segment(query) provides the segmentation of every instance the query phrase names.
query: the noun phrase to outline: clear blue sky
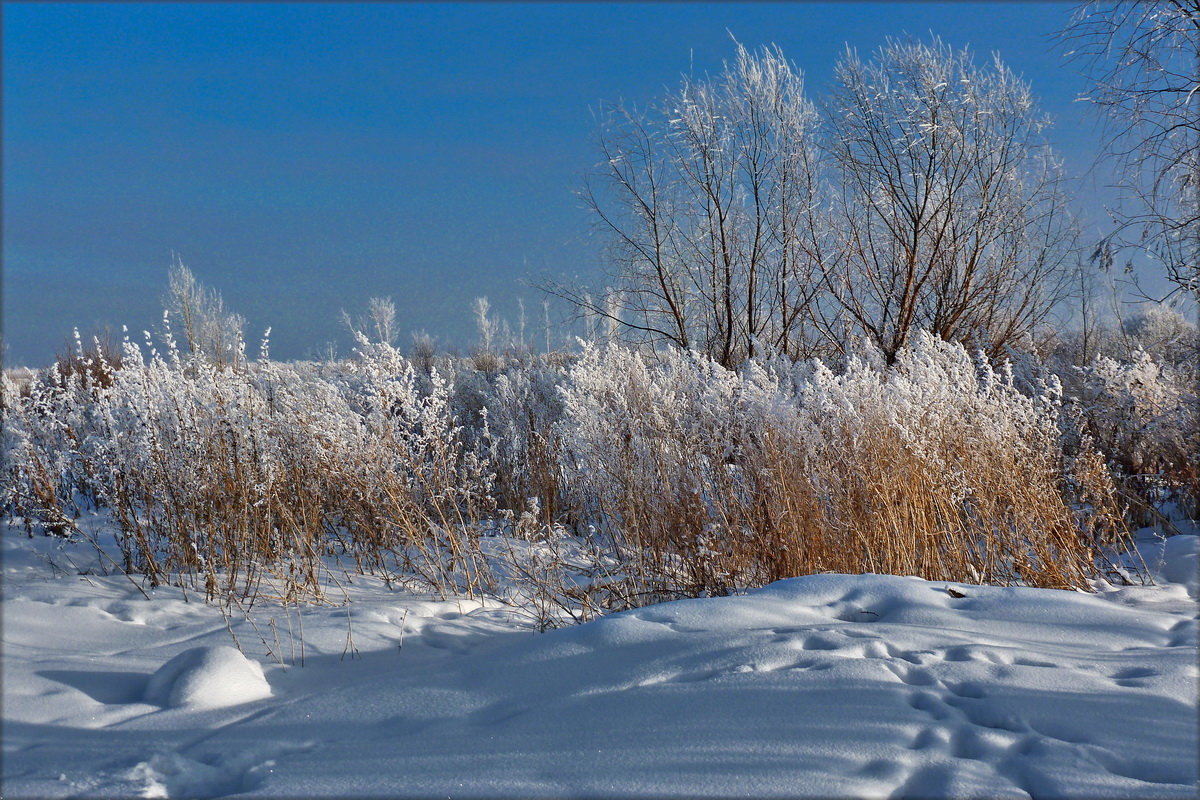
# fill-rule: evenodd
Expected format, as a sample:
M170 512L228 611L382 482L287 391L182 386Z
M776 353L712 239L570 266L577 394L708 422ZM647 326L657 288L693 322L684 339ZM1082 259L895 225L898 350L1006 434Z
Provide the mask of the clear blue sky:
M75 326L141 329L157 325L172 251L248 319L251 348L264 327L272 325L273 356L296 359L327 340L347 341L338 321L339 309L360 310L371 295L393 296L403 331L426 329L444 344L471 342L470 300L485 293L503 315L514 316L518 295L533 307L539 295L520 281L529 275L595 276L602 258L587 215L573 194L595 160L592 110L600 100L652 101L688 70L716 72L733 51L729 33L751 47L774 42L807 73L812 94L820 94L845 43L871 51L889 35L933 33L985 56L993 50L1025 77L1057 124L1051 136L1073 173L1086 171L1097 149L1095 128L1083 104L1072 101L1086 86L1050 39L1072 11L1067 3L842 3L670 4L277 4L5 4L3 9L4 325L8 364L46 364ZM1097 191L1086 190L1084 212L1097 216Z

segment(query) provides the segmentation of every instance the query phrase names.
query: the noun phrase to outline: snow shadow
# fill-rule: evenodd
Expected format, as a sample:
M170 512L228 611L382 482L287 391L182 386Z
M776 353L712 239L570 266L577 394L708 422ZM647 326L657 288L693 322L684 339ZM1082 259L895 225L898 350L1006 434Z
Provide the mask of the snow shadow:
M97 702L108 705L127 704L141 702L150 676L148 673L116 671L64 670L43 670L35 674L81 691Z

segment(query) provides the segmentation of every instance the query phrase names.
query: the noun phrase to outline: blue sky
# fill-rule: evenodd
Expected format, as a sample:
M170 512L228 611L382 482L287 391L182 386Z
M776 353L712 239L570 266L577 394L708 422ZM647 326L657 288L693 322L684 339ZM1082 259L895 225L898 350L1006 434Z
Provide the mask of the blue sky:
M1069 3L841 3L299 4L5 4L3 9L4 329L8 364L46 364L75 326L144 329L158 323L172 250L248 320L251 343L271 324L273 356L293 359L331 339L346 343L337 312L361 310L370 295L394 298L402 331L425 329L446 345L470 344L470 300L487 294L501 314L513 317L519 295L532 307L541 300L522 280L544 274L586 280L598 274L602 253L575 192L595 159L592 110L601 100L653 101L685 71L716 72L733 51L730 32L749 47L774 42L807 73L811 94L820 94L845 43L869 52L890 35L936 33L950 44L1000 56L1028 80L1057 125L1050 135L1072 173L1083 174L1096 154L1098 134L1085 105L1072 101L1087 86L1050 39L1071 14ZM1080 210L1097 220L1103 195L1092 178Z

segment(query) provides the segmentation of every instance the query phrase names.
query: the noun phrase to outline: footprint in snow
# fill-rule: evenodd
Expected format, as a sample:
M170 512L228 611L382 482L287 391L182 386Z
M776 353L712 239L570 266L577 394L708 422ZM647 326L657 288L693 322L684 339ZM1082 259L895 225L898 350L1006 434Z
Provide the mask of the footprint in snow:
M819 650L830 651L840 649L843 643L831 636L820 634L816 634L803 639L802 648L806 650Z
M927 670L894 663L886 663L885 666L898 678L904 683L911 686L926 686L935 685L937 682L936 678Z
M1109 676L1118 686L1133 688L1141 688L1149 685L1146 679L1156 677L1162 673L1154 669L1146 667L1128 667L1116 671Z

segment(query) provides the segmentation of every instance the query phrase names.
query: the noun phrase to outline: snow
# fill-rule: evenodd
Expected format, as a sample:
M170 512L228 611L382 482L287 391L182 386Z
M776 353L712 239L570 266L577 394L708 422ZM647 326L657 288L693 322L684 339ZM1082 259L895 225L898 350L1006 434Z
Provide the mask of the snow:
M250 660L238 650L227 644L189 649L172 658L149 678L144 696L145 702L172 708L182 707L211 708L230 706L270 697L271 691L260 664Z
M354 576L346 587L350 605L220 610L174 588L147 589L149 600L125 577L111 573L82 545L3 529L3 793L5 797L610 796L774 796L1195 797L1197 789L1197 535L1143 541L1142 555L1157 577L1157 586L1096 585L1096 593L949 584L885 575L815 575L782 581L743 596L689 600L656 605L539 635L525 618L496 602L432 598Z
M1162 575L1165 580L1185 585L1188 591L1193 597L1197 596L1200 579L1200 564L1194 537L1174 536L1164 541Z

